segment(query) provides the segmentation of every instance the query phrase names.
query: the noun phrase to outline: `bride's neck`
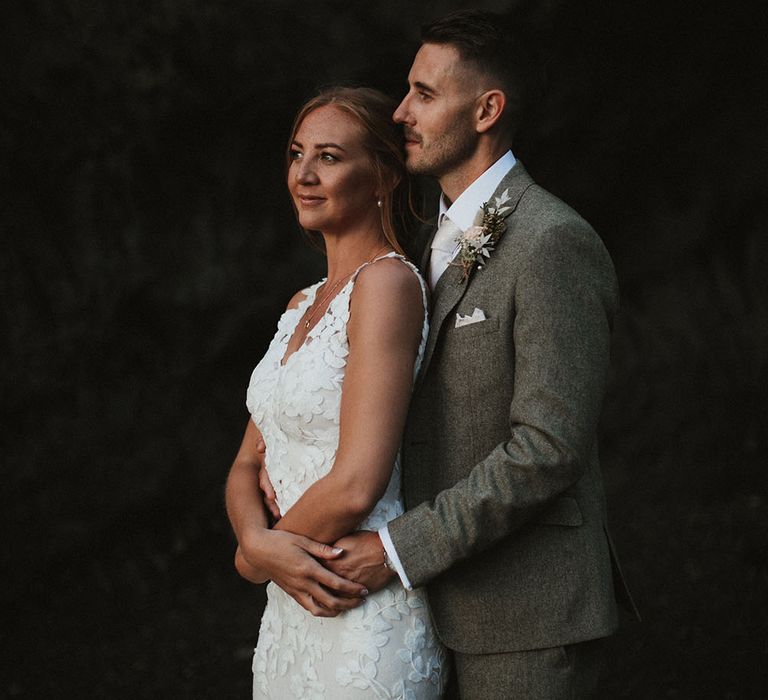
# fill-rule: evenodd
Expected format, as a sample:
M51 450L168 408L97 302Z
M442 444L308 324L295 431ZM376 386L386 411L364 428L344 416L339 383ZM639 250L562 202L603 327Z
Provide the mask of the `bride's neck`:
M349 234L341 236L324 235L327 260L327 279L331 282L352 272L359 266L377 256L390 251L391 247L385 238L382 232L374 232L367 234Z

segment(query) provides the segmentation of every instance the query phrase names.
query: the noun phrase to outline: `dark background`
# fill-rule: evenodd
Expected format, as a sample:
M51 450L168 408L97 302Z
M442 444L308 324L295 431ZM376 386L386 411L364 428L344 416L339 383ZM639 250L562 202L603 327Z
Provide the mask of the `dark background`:
M5 661L0 694L7 697L249 698L251 650L255 644L263 592L238 579L232 568L233 546L222 504L222 486L247 419L245 386L291 293L322 275L322 259L301 240L283 184L283 147L293 112L317 85L358 80L400 97L422 22L463 5L457 2L388 3L190 0L140 1L28 0L4 4L0 18L0 183L2 355L2 655ZM616 325L612 375L601 431L612 528L644 621L625 625L612 642L604 698L761 698L768 694L768 497L765 478L768 312L766 44L760 3L592 2L476 2L474 6L512 13L549 59L550 92L514 147L534 177L581 212L601 234L615 261L623 293L623 311Z

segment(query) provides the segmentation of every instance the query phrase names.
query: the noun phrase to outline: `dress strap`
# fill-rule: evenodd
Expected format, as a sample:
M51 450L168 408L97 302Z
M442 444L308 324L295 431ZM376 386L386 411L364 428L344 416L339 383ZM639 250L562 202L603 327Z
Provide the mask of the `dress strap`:
M349 305L349 300L354 282L362 269L369 265L374 264L380 260L390 258L398 259L410 269L414 273L418 280L421 288L424 314L422 328L422 336L417 357L414 367L414 379L418 373L427 343L429 324L428 316L429 312L429 304L427 287L424 279L416 266L404 256L394 251L392 251L369 261L364 263L358 267L339 295L343 292L346 298L346 308L348 313Z

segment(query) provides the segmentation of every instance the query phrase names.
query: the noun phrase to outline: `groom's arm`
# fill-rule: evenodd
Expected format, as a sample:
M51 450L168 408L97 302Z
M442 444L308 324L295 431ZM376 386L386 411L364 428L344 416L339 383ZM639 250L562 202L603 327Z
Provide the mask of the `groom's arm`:
M594 441L609 361L609 326L617 304L617 289L612 264L596 235L584 223L578 228L564 228L543 234L530 250L518 274L514 292L515 323L511 341L515 348L514 392L509 410L510 438L500 443L459 482L389 523L388 532L405 574L400 578L418 587L463 560L493 545L525 524L581 477ZM383 546L376 532L358 536L358 542L344 538L345 560L359 562L379 556ZM328 564L338 573L353 571L340 560Z
M610 259L595 233L585 224L578 222L573 226L560 226L537 238L519 271L514 290L515 317L512 341L515 349L514 389L509 412L510 437L496 446L483 461L474 466L467 477L389 524L389 533L411 584L420 586L462 560L484 550L522 527L582 476L594 443L609 365L610 325L618 303L615 276Z

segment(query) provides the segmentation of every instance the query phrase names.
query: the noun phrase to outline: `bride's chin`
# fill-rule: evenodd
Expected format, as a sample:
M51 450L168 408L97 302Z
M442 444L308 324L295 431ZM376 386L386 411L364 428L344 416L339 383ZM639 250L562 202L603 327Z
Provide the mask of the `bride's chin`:
M322 222L319 218L314 216L300 215L299 218L299 222L302 228L306 230L320 230L322 227Z

